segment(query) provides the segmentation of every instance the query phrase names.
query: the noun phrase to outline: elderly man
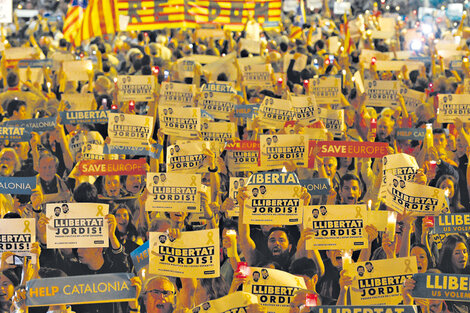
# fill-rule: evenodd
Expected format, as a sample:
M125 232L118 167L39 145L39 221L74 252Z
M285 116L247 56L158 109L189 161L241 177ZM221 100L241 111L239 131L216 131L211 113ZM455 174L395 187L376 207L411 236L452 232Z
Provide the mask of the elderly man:
M44 203L53 202L64 202L71 201L72 195L65 183L57 174L57 170L59 162L56 156L55 156L50 153L42 153L39 158L39 165L37 179L37 187L38 191L44 195Z

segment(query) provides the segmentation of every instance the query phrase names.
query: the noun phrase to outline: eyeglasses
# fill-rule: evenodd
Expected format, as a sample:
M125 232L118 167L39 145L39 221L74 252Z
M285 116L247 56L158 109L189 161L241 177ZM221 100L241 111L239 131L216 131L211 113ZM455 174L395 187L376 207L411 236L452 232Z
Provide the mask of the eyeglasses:
M146 294L150 294L154 296L157 296L164 295L162 296L167 297L174 294L174 292L169 290L163 290L156 289L152 290L148 290L146 293Z

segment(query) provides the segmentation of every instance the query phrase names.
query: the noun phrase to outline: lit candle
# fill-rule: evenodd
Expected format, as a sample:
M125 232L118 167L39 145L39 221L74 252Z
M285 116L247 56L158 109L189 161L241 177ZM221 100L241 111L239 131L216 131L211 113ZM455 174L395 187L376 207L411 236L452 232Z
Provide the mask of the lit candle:
M367 210L368 209L370 212L372 205L372 200L368 200Z
M352 254L350 250L343 250L342 253L342 263L343 269L344 269L351 264L352 264Z
M386 233L387 233L391 241L394 241L396 224L397 217L395 212L388 212L388 216Z
M236 239L237 234L235 230L227 230L226 235L229 238L230 242L230 247L227 248L227 256L230 257L235 257L235 248L237 244Z

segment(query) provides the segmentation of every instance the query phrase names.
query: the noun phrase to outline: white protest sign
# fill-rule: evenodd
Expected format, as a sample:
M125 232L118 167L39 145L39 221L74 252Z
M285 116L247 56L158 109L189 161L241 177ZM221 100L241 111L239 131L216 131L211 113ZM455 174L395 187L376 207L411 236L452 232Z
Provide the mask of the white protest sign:
M440 123L453 123L456 117L460 119L466 123L470 122L470 94L438 94L438 104L439 106L437 116L437 121Z
M232 140L236 137L236 133L237 127L235 123L227 122L211 122L207 121L201 124L201 133L203 141L215 141L226 142Z
M398 177L403 180L408 181L412 181L414 178L419 166L416 160L413 156L408 155L404 153L400 153L398 154L394 154L388 155L383 157L383 178L379 193L381 198L385 198L387 191L387 178L390 174Z
M313 123L318 120L318 116L317 105L315 98L312 94L307 96L290 96L291 101L294 113L294 116L299 124L305 126Z
M245 50L253 54L260 54L260 41L249 39L244 38L240 38L239 44L240 46L240 51Z
M194 106L195 100L196 87L192 83L192 85L180 83L167 82L163 82L161 86L160 91L159 105L178 106L180 107L185 106Z
M243 85L249 88L259 87L261 91L262 89L272 90L273 88L271 77L272 69L270 64L251 64L247 65L239 65L241 70L242 74Z
M178 78L182 80L182 79L187 78L194 78L195 67L198 62L191 60L183 58L179 59L176 63L176 69L178 73Z
M179 107L175 106L159 105L158 110L160 122L160 128L163 133L168 135L172 135L181 137L196 138L198 135L198 133L201 129L201 112L200 108L188 107Z
M335 136L341 136L345 129L344 116L344 109L338 110L334 110L319 108L319 118L323 123L328 131L332 133Z
M195 172L199 173L203 173L207 172L208 162L205 162L206 157L203 153L203 148L210 148L210 143L202 141L195 141L188 143L171 145L167 147L167 158L166 162L167 168L167 172L174 172L187 174L191 174Z
M87 143L82 146L81 157L80 161L81 160L104 160L105 156L103 151L104 149L104 145L102 145Z
M323 250L336 249L342 249L346 250L353 249L360 249L368 247L368 236L365 228L368 224L368 218L366 205L323 205L319 206L308 206L304 207L303 225L305 229L313 229L315 233L314 236L306 241L306 249L313 250L319 249Z
M244 203L244 209L243 223L249 224L282 225L291 225L300 224L302 217L301 204L301 188L300 183L297 177L294 173L285 173L263 172L254 174L250 177L247 183L247 191L248 197Z
M89 77L88 73L93 70L93 65L91 60L76 60L72 61L65 61L62 63L63 69L66 75L68 81L88 81Z
M376 66L376 70L379 71L401 71L401 70L405 64L408 71L419 70L424 64L423 62L406 60L407 61L385 61L377 60L375 64Z
M404 211L411 212L415 215L421 216L428 215L438 215L447 205L445 197L445 190L437 188L419 184L401 179L399 177L391 175L387 175L387 192L384 200L386 205L390 207L399 213L403 213Z
M334 2L334 14L337 15L341 15L345 14L350 15L351 13L351 3L349 2L336 2L338 1Z
M318 106L330 104L333 108L339 106L341 102L340 98L341 86L341 78L333 76L328 76L315 79L310 79L308 89L310 94L312 94L315 96L315 100Z
M402 293L403 284L406 279L411 278L414 273L417 273L417 264L416 257L409 257L405 258L397 258L381 260L354 263L344 265L348 275L353 277L353 284L351 288L351 305L397 305L403 300Z
M250 293L241 291L236 291L220 298L202 303L191 310L191 312L219 313L245 313L249 310L247 308L249 304L258 303L258 298L254 295Z
M300 72L306 67L308 59L307 55L303 54L301 54L295 61L292 70ZM283 68L286 73L288 70L289 64L294 58L294 54L286 54L285 56L284 54L283 64Z
M137 101L152 101L154 98L155 76L151 75L120 75L117 77L118 93L118 97L119 101L125 102L130 100Z
M236 141L231 143L227 143L226 148L227 154L226 161L227 165L231 172L240 171L251 171L255 169L259 169L259 148L260 146L259 141L244 141Z
M218 119L229 120L229 116L232 111L234 111L235 105L238 104L237 96L235 93L203 91L201 97L198 101L198 105L204 110L213 116L213 117Z
M385 107L392 107L398 105L397 94L399 90L400 85L400 81L393 81L371 80L365 80L366 103L368 106Z
M152 117L141 115L117 113L108 113L108 135L111 139L111 144L114 145L139 146L143 146L147 147L149 143L149 139L153 131L154 122Z
M268 169L278 169L283 167L285 162L293 162L298 167L307 167L308 163L308 145L309 139L307 135L287 134L281 134L277 135L260 135L260 144L261 148L260 151L261 167Z
M258 297L259 303L267 308L267 313L286 313L289 309L289 303L291 302L296 291L300 289L306 289L305 282L303 278L280 270L256 267L250 267L251 272L246 283L243 284L243 291L248 292Z
M46 216L50 219L49 224L46 229L47 243L47 248L84 248L105 247L109 247L108 228L108 223L105 217L108 213L109 205L97 203L48 203L46 206Z
M130 20L130 16L118 14L119 20L119 27L120 31L126 31L128 24Z
M147 211L185 212L196 212L200 211L200 195L198 192L201 186L201 176L198 174L161 173L147 173L147 189L149 192L145 207Z
M215 229L186 232L182 232L179 238L175 239L169 237L167 233L159 232L150 232L149 261L149 272L153 274L187 278L214 278L220 276L220 246L219 229Z
M230 177L229 186L229 198L231 198L234 202L235 206L227 211L229 217L238 216L239 216L239 208L240 210L239 204L237 200L237 197L239 188L244 187L246 182L247 178L241 177Z
M36 50L32 47L12 47L4 50L5 55L5 59L9 61L17 61L25 59L33 59L35 54L36 54Z
M93 103L95 99L94 98L94 94L92 93L79 94L77 93L66 93L62 94L62 100L65 104L69 111L79 111L94 110Z
M4 24L8 24L12 23L12 16L13 8L12 10L13 4L13 0L0 0L0 23Z
M293 120L294 116L294 111L293 111L291 102L288 100L274 98L266 96L260 106L258 113L260 120L260 124L265 128L275 128L280 129L284 126L285 122Z
M3 252L9 251L18 256L31 256L30 251L32 247L31 244L36 241L36 222L34 218L22 218L20 219L0 219L0 257ZM36 263L35 258L32 263Z
M400 93L401 93L403 97L405 102L405 106L409 112L415 112L418 107L424 103L425 103L426 99L426 94L412 89L407 88L406 86L402 86L400 89Z

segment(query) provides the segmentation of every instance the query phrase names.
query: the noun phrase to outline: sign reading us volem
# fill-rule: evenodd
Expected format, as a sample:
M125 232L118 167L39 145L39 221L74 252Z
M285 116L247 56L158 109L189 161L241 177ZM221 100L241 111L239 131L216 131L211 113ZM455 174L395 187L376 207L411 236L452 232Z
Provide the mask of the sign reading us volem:
M470 231L470 213L456 213L454 214L442 214L438 216L432 217L434 220L434 234L445 233L461 233Z
M144 175L146 172L146 160L143 158L139 159L113 160L85 160L80 162L79 167L80 174L86 176L86 175L93 176L118 175Z
M46 228L47 244L47 248L82 248L105 247L109 247L108 227L108 223L105 217L108 213L109 208L109 204L93 203L48 203L46 206L46 216L51 220Z
M149 272L153 274L189 278L214 278L220 276L220 255L219 251L220 245L220 239L218 229L210 229L190 232L183 232L179 238L175 239L169 237L167 233L159 232L150 232L150 237Z
M248 198L245 200L243 210L243 222L249 224L256 224L279 225L277 224L290 225L299 224L302 218L301 201L301 188L300 183L294 172L284 173L263 172L254 174L250 177L247 183L247 190Z
M417 262L415 257L408 257L404 258L399 258L353 263L348 263L343 266L349 276L353 276L353 283L350 288L351 294L351 305L397 305L403 300L402 295L403 284L406 279L411 278L413 274L417 273Z
M456 274L447 274L425 273L413 274L413 278L416 282L415 288L412 291L412 296L416 298L438 299L470 302L470 278L468 275Z
M310 313L417 313L416 306L400 305L388 305L386 306L315 306L310 308Z
M26 306L30 307L66 304L95 303L122 302L132 300L136 298L136 288L132 286L130 280L134 275L130 273L114 273L112 274L103 274L85 275L51 278L33 279L27 282L26 289Z
M368 218L366 205L322 205L318 206L304 206L303 224L304 228L313 229L315 233L311 238L306 241L306 247L308 250L317 249L355 249L368 247L367 233L364 228L368 223Z
M302 289L306 289L305 282L303 278L280 270L256 267L250 267L251 271L247 281L243 285L243 291L249 292L258 297L258 300L260 304L267 307L267 313L285 313L289 308L289 304L293 298L297 290Z

